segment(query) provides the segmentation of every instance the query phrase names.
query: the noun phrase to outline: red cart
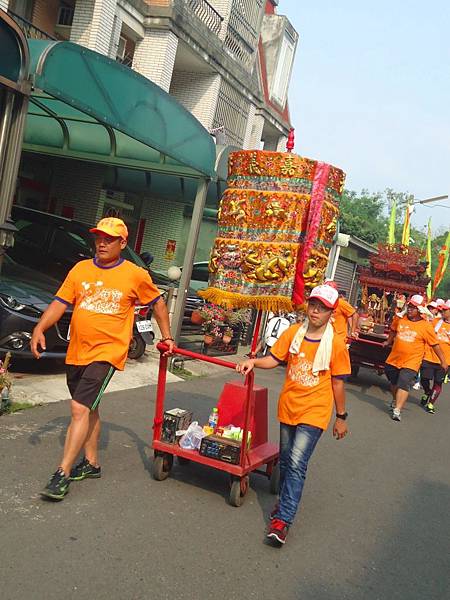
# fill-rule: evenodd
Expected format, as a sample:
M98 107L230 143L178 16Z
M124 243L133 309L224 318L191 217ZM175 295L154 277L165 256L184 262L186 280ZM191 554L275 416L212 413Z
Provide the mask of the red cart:
M229 473L231 482L229 500L232 506L241 506L249 486L249 473L255 472L266 476L270 481L270 491L274 494L278 494L279 476L279 450L277 445L267 441L267 410L265 416L265 426L260 426L259 431L252 430L252 443L249 448L247 442L249 432L252 424L257 427L261 421L258 417L259 404L256 400L258 395L254 385L254 373L252 372L246 377L243 410L244 417L243 426L243 436L241 446L239 464L231 464L201 455L198 451L183 449L177 444L173 444L161 441L161 434L164 412L164 405L167 367L169 358L162 354L168 349L165 344L159 343L157 347L161 354L160 359L155 410L152 447L154 451L154 459L152 467L152 474L155 480L161 481L167 479L173 464L173 457L177 456L180 464L190 461L199 463ZM235 363L181 349L175 347L174 354L200 360L235 370ZM233 382L225 385L224 392L227 386L242 386Z

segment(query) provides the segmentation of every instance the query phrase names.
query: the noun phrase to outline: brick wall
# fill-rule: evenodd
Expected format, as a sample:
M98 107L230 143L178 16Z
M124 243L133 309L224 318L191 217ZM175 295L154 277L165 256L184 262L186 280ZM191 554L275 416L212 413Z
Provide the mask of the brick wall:
M0 0L0 9L4 10L6 12L8 8L9 2L9 0Z
M32 20L33 24L40 29L54 36L56 23L60 4L59 0L35 0L33 8L33 15Z
M243 147L245 149L252 149L256 147L252 145L253 139L252 140L253 127L255 120L256 111L256 107L254 104L250 104L245 134L244 136Z
M178 39L175 34L169 31L157 30L146 30L145 37L136 44L132 67L138 72L152 81L168 92L170 88L174 63L178 44Z
M258 114L254 116L251 135L249 139L248 145L248 149L259 149L263 130L264 126L264 117Z
M174 71L170 88L170 94L173 96L202 123L205 128L211 129L216 108L218 95L220 86L220 75L216 73L194 73Z
M70 41L77 43L105 55L109 55L114 24L114 20L117 4L117 0L76 0L74 16L71 30Z
M176 263L176 259L168 260L164 257L166 249L167 240L172 239L177 241L177 245L180 244L184 221L183 213L184 209L184 204L164 199L156 199L149 196L143 197L143 204L141 218L146 219L146 224L142 246L142 251L149 251L154 257L154 268L165 271L171 265Z
M53 176L50 189L50 196L56 203L55 214L61 214L64 206L72 206L74 210L74 218L89 224L95 224L103 209L102 185L104 177L104 166L91 163L67 159L53 159Z

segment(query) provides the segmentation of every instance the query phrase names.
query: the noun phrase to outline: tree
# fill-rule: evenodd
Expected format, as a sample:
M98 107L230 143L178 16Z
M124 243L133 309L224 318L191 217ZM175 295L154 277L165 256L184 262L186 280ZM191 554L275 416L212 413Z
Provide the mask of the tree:
M341 232L358 237L371 244L382 243L386 241L388 220L385 215L386 199L382 193L371 193L364 189L359 195L356 191L345 190L341 198L340 205L340 215L339 219Z

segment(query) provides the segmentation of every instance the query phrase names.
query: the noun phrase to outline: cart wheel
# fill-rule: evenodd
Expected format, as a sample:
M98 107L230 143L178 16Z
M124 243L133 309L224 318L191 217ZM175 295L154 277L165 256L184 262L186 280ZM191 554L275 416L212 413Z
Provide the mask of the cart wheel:
M231 487L230 491L229 500L230 504L235 507L239 507L243 504L245 496L248 490L249 486L249 476L247 475L242 478L234 477Z
M358 365L353 365L351 368L351 377L355 379L357 378L360 368L360 366Z
M279 463L278 463L273 466L272 471L270 478L270 493L274 495L278 495L279 491L280 475L280 467Z
M166 454L159 454L155 456L153 461L152 468L152 475L155 480L160 481L165 480L168 476L172 467L173 463L173 455L165 453Z
M178 456L177 459L179 465L184 466L189 465L191 461L188 459L184 457Z

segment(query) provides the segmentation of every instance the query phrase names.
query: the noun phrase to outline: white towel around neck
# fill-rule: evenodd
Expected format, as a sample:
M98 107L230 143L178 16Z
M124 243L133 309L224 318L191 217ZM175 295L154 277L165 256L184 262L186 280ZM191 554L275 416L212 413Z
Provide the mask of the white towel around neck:
M333 327L329 321L320 341L314 360L312 370L313 374L315 375L319 372L329 370L332 352L332 348L334 333ZM289 347L289 353L294 354L298 354L302 343L308 329L308 319L306 319L296 333Z

